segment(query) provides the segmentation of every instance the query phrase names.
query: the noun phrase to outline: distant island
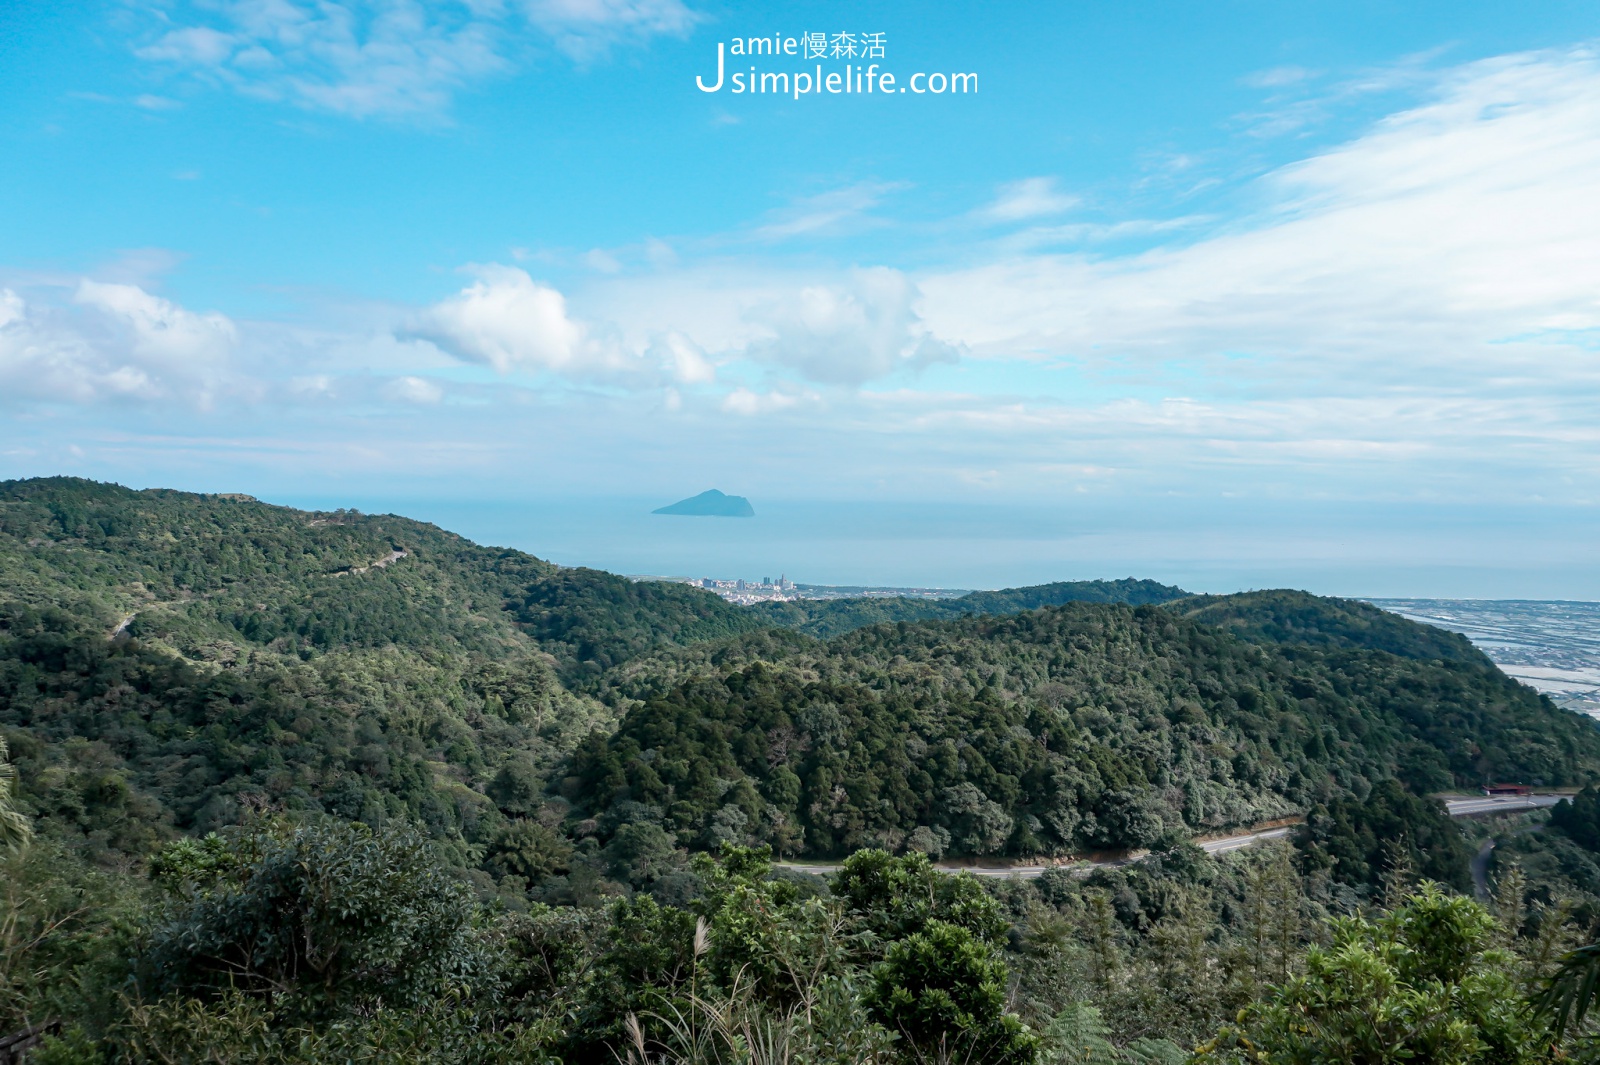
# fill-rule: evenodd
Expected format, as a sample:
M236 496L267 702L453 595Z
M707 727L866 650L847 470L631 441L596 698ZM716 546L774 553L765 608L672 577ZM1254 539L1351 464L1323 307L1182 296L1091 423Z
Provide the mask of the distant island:
M718 490L712 489L698 495L655 510L651 513L667 515L729 517L753 517L755 512L746 497L725 494Z

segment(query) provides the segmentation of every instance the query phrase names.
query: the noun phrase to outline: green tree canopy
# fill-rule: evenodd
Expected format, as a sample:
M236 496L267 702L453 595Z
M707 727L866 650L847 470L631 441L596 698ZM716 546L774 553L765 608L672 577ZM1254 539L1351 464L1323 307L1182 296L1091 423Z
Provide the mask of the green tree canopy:
M1551 1060L1552 1036L1524 1004L1511 955L1492 948L1495 920L1473 900L1447 894L1436 885L1426 884L1401 907L1375 920L1351 917L1334 921L1331 945L1312 947L1305 958L1305 972L1286 983L1267 1001L1247 1012L1243 1024L1208 1045L1200 1058L1267 1062L1273 1065L1414 1065L1524 1065Z
M174 895L163 917L152 927L139 970L143 984L155 994L215 995L237 990L272 1000L287 997L321 1011L383 1005L414 1005L483 976L483 963L470 932L476 906L460 885L445 874L424 839L406 827L376 831L348 822L319 821L298 827L263 827L240 833L224 844L216 860L195 861L191 846L179 843L160 863Z

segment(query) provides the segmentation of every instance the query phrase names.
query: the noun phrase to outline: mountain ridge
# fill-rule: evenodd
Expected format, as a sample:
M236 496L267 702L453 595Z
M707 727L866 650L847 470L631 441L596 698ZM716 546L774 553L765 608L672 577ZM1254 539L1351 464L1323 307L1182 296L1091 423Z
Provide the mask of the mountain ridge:
M128 489L69 477L0 482L0 723L20 771L20 798L43 831L109 863L139 857L163 839L232 824L252 809L417 823L472 877L558 883L569 851L590 836L605 846L628 824L681 848L768 841L793 853L836 853L858 841L959 853L1048 853L1252 821L1398 777L1419 791L1494 776L1581 784L1600 766L1600 733L1513 684L1466 644L1373 608L1289 591L1201 597L1150 581L1086 581L975 593L940 617L892 616L916 601L861 600L789 616L734 606L701 589L564 567L394 515L297 510L230 495Z

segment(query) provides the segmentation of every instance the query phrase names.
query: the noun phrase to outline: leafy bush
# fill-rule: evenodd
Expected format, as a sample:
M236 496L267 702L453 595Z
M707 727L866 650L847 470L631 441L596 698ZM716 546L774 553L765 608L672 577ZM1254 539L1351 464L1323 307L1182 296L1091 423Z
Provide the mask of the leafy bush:
M908 1060L946 1060L1009 1065L1033 1061L1038 1041L1016 1017L1005 1012L1006 970L991 947L960 926L933 919L922 930L894 943L873 971L871 985L864 998L869 1013L889 1030L901 1033L909 1045Z
M1400 908L1374 921L1348 917L1333 924L1331 945L1309 949L1304 973L1287 982L1268 1000L1247 1013L1242 1027L1226 1031L1201 1057L1280 1062L1284 1065L1330 1065L1335 1062L1429 1061L1445 1065L1513 1065L1549 1061L1550 1034L1525 1005L1509 952L1491 949L1495 920L1473 900L1445 895L1436 885L1426 884Z
M274 1001L285 997L318 1013L380 1006L413 1006L484 978L486 966L470 932L476 904L443 872L425 840L407 828L374 831L358 823L320 821L294 828L263 829L242 833L229 843L232 861L205 865L198 878L173 883L174 899L153 927L138 966L142 985L154 996L177 994L204 998L236 991ZM165 855L158 868L180 875L196 868L182 843Z
M864 850L849 856L831 882L832 893L847 906L856 924L871 935L873 943L890 943L921 932L933 920L963 928L985 943L999 943L1008 925L996 902L975 878L967 875L950 876L936 871L925 855L915 853L898 858L880 850Z

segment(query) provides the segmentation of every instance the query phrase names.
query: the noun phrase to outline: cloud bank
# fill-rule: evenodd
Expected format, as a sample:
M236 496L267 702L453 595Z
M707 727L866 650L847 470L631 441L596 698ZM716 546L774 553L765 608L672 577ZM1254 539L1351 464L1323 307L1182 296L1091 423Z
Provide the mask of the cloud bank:
M131 284L103 283L85 279L78 283L72 299L81 312L47 304L31 304L12 288L0 289L0 383L13 399L86 404L105 400L172 401L206 408L232 387L230 358L239 337L234 323L220 314L197 314Z
M1009 180L951 218L932 244L985 223L952 261L928 253L917 267L777 258L761 240L823 238L844 218L879 217L884 186L851 185L698 246L684 238L643 265L607 255L604 270L556 286L509 265L480 266L430 304L375 309L368 330L333 325L283 341L287 327L191 310L140 285L103 279L0 290L0 390L11 405L247 407L256 402L315 412L356 402L467 447L539 412L540 432L609 454L623 477L643 450L665 463L726 454L816 477L820 467L932 491L958 483L1008 491L1247 484L1260 491L1530 496L1600 500L1600 435L1593 414L1600 382L1600 59L1588 47L1501 57L1447 71L1420 103L1252 184L1253 209L1227 222L1163 229L1169 220L1133 220L1155 244L1135 253L1041 252L1029 233L1060 237L1060 216L1076 205L1048 176ZM237 66L246 48L231 30L172 39L198 62ZM671 32L638 5L629 17L646 32ZM575 26L614 7L561 7Z

